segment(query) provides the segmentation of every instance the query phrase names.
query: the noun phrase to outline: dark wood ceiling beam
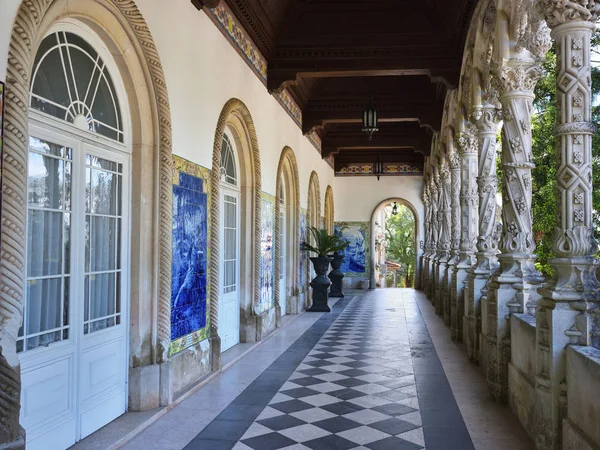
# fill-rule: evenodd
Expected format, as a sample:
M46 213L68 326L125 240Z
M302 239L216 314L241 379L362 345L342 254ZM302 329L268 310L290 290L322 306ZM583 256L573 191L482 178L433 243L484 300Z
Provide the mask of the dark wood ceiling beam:
M221 0L191 0L192 4L199 10L203 9L204 7L209 8L215 8L219 4Z
M272 93L279 93L288 86L297 82L300 77L306 78L357 77L389 76L398 75L423 75L428 76L431 82L442 83L449 89L455 89L459 79L460 71L455 59L445 58L440 57L433 60L428 60L423 58L408 60L386 60L350 59L327 60L317 63L316 60L307 60L275 64L270 63L267 70L267 88Z
M397 104L392 107L384 108L377 105L380 122L395 122L415 120L419 122L420 126L430 128L436 131L440 129L441 125L443 106L436 103L424 103ZM359 103L343 105L340 104L325 108L310 108L303 113L303 133L308 133L316 127L324 126L327 123L361 123L364 106L366 105Z
M404 149L404 151L411 152L415 151L424 154L429 154L431 143L431 137L423 135L418 135L374 136L372 140L368 141L366 134L362 136L354 137L337 137L326 136L322 143L322 157L326 158L332 155L337 156L341 151L352 150L368 151L375 152L385 150L399 150Z

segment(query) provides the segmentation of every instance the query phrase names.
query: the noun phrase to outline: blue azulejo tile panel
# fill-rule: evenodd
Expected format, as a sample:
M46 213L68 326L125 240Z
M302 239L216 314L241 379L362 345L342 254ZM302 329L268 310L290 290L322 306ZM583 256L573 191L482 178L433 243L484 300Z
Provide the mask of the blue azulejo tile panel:
M257 313L262 313L266 311L273 305L274 301L273 283L274 275L273 259L274 257L274 205L275 199L271 195L263 193L262 197L261 216L261 244L260 277L260 301L256 309Z
M300 292L304 292L307 282L306 276L307 272L307 257L306 252L302 251L302 245L306 242L307 236L307 216L306 211L302 208L300 216L300 253L299 276L299 285Z
M202 176L203 170L189 161L182 161L177 158L174 176L173 197L172 262L171 325L171 338L174 342L189 335L193 335L191 340L185 339L176 345L177 349L191 345L203 337L199 331L207 328L207 304L208 198L206 179Z
M343 253L346 256L340 269L347 275L351 275L364 276L369 275L369 222L335 222L335 234L350 243Z

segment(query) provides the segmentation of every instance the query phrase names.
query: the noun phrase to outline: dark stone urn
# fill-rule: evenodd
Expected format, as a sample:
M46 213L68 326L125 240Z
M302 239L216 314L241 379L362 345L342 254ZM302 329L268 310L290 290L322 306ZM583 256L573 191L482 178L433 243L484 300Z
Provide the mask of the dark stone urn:
M313 302L311 308L307 311L314 312L330 312L331 310L328 304L328 291L331 283L326 274L333 257L311 257L310 260L312 261L314 269L317 275L310 283L311 287L313 288L312 299Z
M333 255L333 259L331 263L332 271L328 275L328 277L331 281L331 286L329 294L330 297L336 297L343 298L344 294L342 291L342 280L344 277L344 273L340 269L341 266L345 257L335 252Z

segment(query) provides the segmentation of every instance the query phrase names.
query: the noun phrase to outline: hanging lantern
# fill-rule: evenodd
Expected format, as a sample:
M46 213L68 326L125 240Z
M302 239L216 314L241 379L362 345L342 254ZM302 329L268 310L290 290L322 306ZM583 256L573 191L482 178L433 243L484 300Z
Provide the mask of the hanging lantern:
M374 133L378 131L378 114L375 108L372 103L371 79L369 82L369 99L368 103L363 112L363 122L362 131L368 133L368 140L371 141Z
M376 109L372 104L372 100L373 99L369 98L369 102L363 112L363 124L362 131L368 133L368 140L371 141L374 133L378 131L378 114Z
M384 171L384 167L382 162L379 156L378 156L376 161L374 164L374 173L377 177L378 182L380 180L380 176L383 175Z
M398 213L398 207L395 201L393 204L392 211L392 215L397 215Z

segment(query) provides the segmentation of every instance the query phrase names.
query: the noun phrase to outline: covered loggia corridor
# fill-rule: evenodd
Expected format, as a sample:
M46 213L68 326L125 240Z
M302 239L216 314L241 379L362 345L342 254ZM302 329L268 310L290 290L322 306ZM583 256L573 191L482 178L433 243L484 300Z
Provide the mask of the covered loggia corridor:
M355 291L334 303L331 314L303 314L258 348L187 398L122 447L127 450L157 448L168 450L215 450L219 449L256 450L292 449L335 450L358 449L387 450L437 449L442 450L528 450L533 448L532 442L510 411L487 397L485 379L478 369L470 364L461 348L449 340L449 332L422 293L411 289L379 289L375 291ZM73 449L100 448L112 439L110 425L90 441L76 445Z
M475 449L596 450L600 449L600 336L599 227L600 138L599 0L1 0L0 15L0 450L227 449ZM398 251L386 240L387 212L407 219L401 234L406 244Z

